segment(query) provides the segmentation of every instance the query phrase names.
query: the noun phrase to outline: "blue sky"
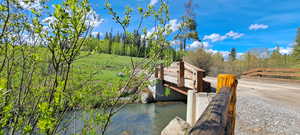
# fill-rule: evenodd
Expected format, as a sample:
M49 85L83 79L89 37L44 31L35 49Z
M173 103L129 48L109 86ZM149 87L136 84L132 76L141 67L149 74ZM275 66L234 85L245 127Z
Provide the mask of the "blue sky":
M197 14L196 19L197 25L198 23L197 31L202 42L189 42L189 50L194 50L202 44L205 46L207 51L214 52L220 52L227 56L231 48L236 48L240 54L244 53L254 48L268 48L270 51L278 45L281 49L281 53L291 53L295 38L297 29L300 25L300 9L299 11L300 0L192 0L196 5L194 12ZM112 29L114 33L118 32L122 32L121 27L113 21L104 6L104 0L89 0L92 6L95 14L102 19L96 20L92 20L91 22L96 21L94 31L103 33L108 32ZM114 9L121 14L124 10L125 6L129 6L135 9L140 6L144 8L151 3L155 7L159 6L159 0L110 0ZM180 17L184 15L184 4L188 0L168 0L168 4L170 9L170 14L171 20L169 23L175 32L180 22ZM41 8L38 2L41 0L36 0L30 5L26 4L20 0L20 4L26 9L35 8ZM138 19L136 13L133 13L132 17L133 19L129 29L137 28ZM147 18L142 27L146 27L149 31L154 25L153 20ZM61 3L61 0L57 1L50 0L49 5ZM45 15L45 20L47 20L47 15ZM179 45L174 45L175 49ZM47 21L51 20L50 16ZM172 37L168 37L172 41Z
M208 45L208 49L216 51L229 51L232 47L237 48L238 52L242 53L254 48L274 48L277 44L282 48L283 52L287 52L291 50L291 46L294 42L297 27L300 27L300 9L299 11L300 0L193 0L196 5L195 12L197 15L196 19L198 26L199 37ZM95 28L95 32L103 32L110 31L111 27L115 31L121 31L120 27L111 20L111 17L104 8L103 4L103 0L91 0L92 6L96 12L98 14L104 19L103 23ZM113 8L117 11L121 13L126 5L135 8L138 6L144 7L152 1L150 0L111 0ZM181 16L184 14L184 4L187 0L169 0L168 2L170 9L170 13L171 19L177 20L179 21ZM149 21L144 25L150 29L153 22ZM157 6L160 3L155 0L152 0L153 4ZM225 36L229 33L231 30L231 36ZM136 20L134 20L134 25L136 25ZM252 30L249 29L252 24ZM195 49L195 47L190 49Z

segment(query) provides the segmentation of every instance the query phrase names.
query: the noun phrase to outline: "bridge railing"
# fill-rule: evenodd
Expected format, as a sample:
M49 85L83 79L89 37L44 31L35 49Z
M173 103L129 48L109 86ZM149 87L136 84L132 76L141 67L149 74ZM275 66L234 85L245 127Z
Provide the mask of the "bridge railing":
M218 80L217 93L216 95L211 101L196 123L190 131L189 135L232 135L234 134L235 122L235 115L236 93L237 81L235 76L231 75L219 75Z
M168 67L164 67L163 64L156 68L155 77L161 79L161 80L173 83L177 85L177 87L182 88L186 87L187 88L193 89L197 91L203 91L203 86L204 70L190 64L184 61L178 61L180 62L175 62L171 64L172 65Z
M243 73L243 77L282 77L280 78L285 77L300 77L300 68L255 68L257 69L253 69Z

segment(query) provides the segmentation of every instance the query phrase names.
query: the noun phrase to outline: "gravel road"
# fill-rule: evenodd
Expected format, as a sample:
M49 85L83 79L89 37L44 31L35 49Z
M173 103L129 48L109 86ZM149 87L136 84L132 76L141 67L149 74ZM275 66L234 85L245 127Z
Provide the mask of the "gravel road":
M241 79L239 81L237 95L237 112L236 131L235 131L237 135L300 135L300 84L265 80ZM215 78L208 77L204 80L210 81L214 85L217 83Z

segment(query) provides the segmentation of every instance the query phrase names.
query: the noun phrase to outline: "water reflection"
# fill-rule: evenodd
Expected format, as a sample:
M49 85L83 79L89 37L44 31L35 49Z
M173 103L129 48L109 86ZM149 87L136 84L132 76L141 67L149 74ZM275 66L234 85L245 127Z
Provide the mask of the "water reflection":
M128 105L116 115L113 117L112 122L107 131L107 135L118 135L122 134L137 135L160 135L161 130L176 116L178 116L184 119L185 119L186 115L186 103L175 102L173 103L167 103L145 104L132 104Z
M179 102L170 102L166 103L146 104L131 104L127 105L118 112L114 116L111 123L108 128L106 134L109 135L160 135L161 130L176 116L178 116L185 120L186 114L186 104ZM83 128L84 122L81 118L77 118L85 114L82 116L88 117L87 114L80 112L74 112L69 115L67 119L72 119L71 123L68 127L64 134L69 134L78 133ZM74 121L73 117L76 117L76 120Z

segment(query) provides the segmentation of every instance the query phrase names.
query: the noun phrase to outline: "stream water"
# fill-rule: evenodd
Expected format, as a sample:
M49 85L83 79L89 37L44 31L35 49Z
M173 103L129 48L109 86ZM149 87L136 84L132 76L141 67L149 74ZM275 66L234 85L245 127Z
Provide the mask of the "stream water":
M164 128L176 115L185 120L186 116L186 104L181 102L161 102L163 103L147 104L128 104L113 116L111 123L108 128L106 134L109 135L160 135L160 133ZM64 134L71 134L76 133L79 128L83 126L83 120L76 120L75 124L67 129L71 129ZM79 111L77 115L81 115Z

